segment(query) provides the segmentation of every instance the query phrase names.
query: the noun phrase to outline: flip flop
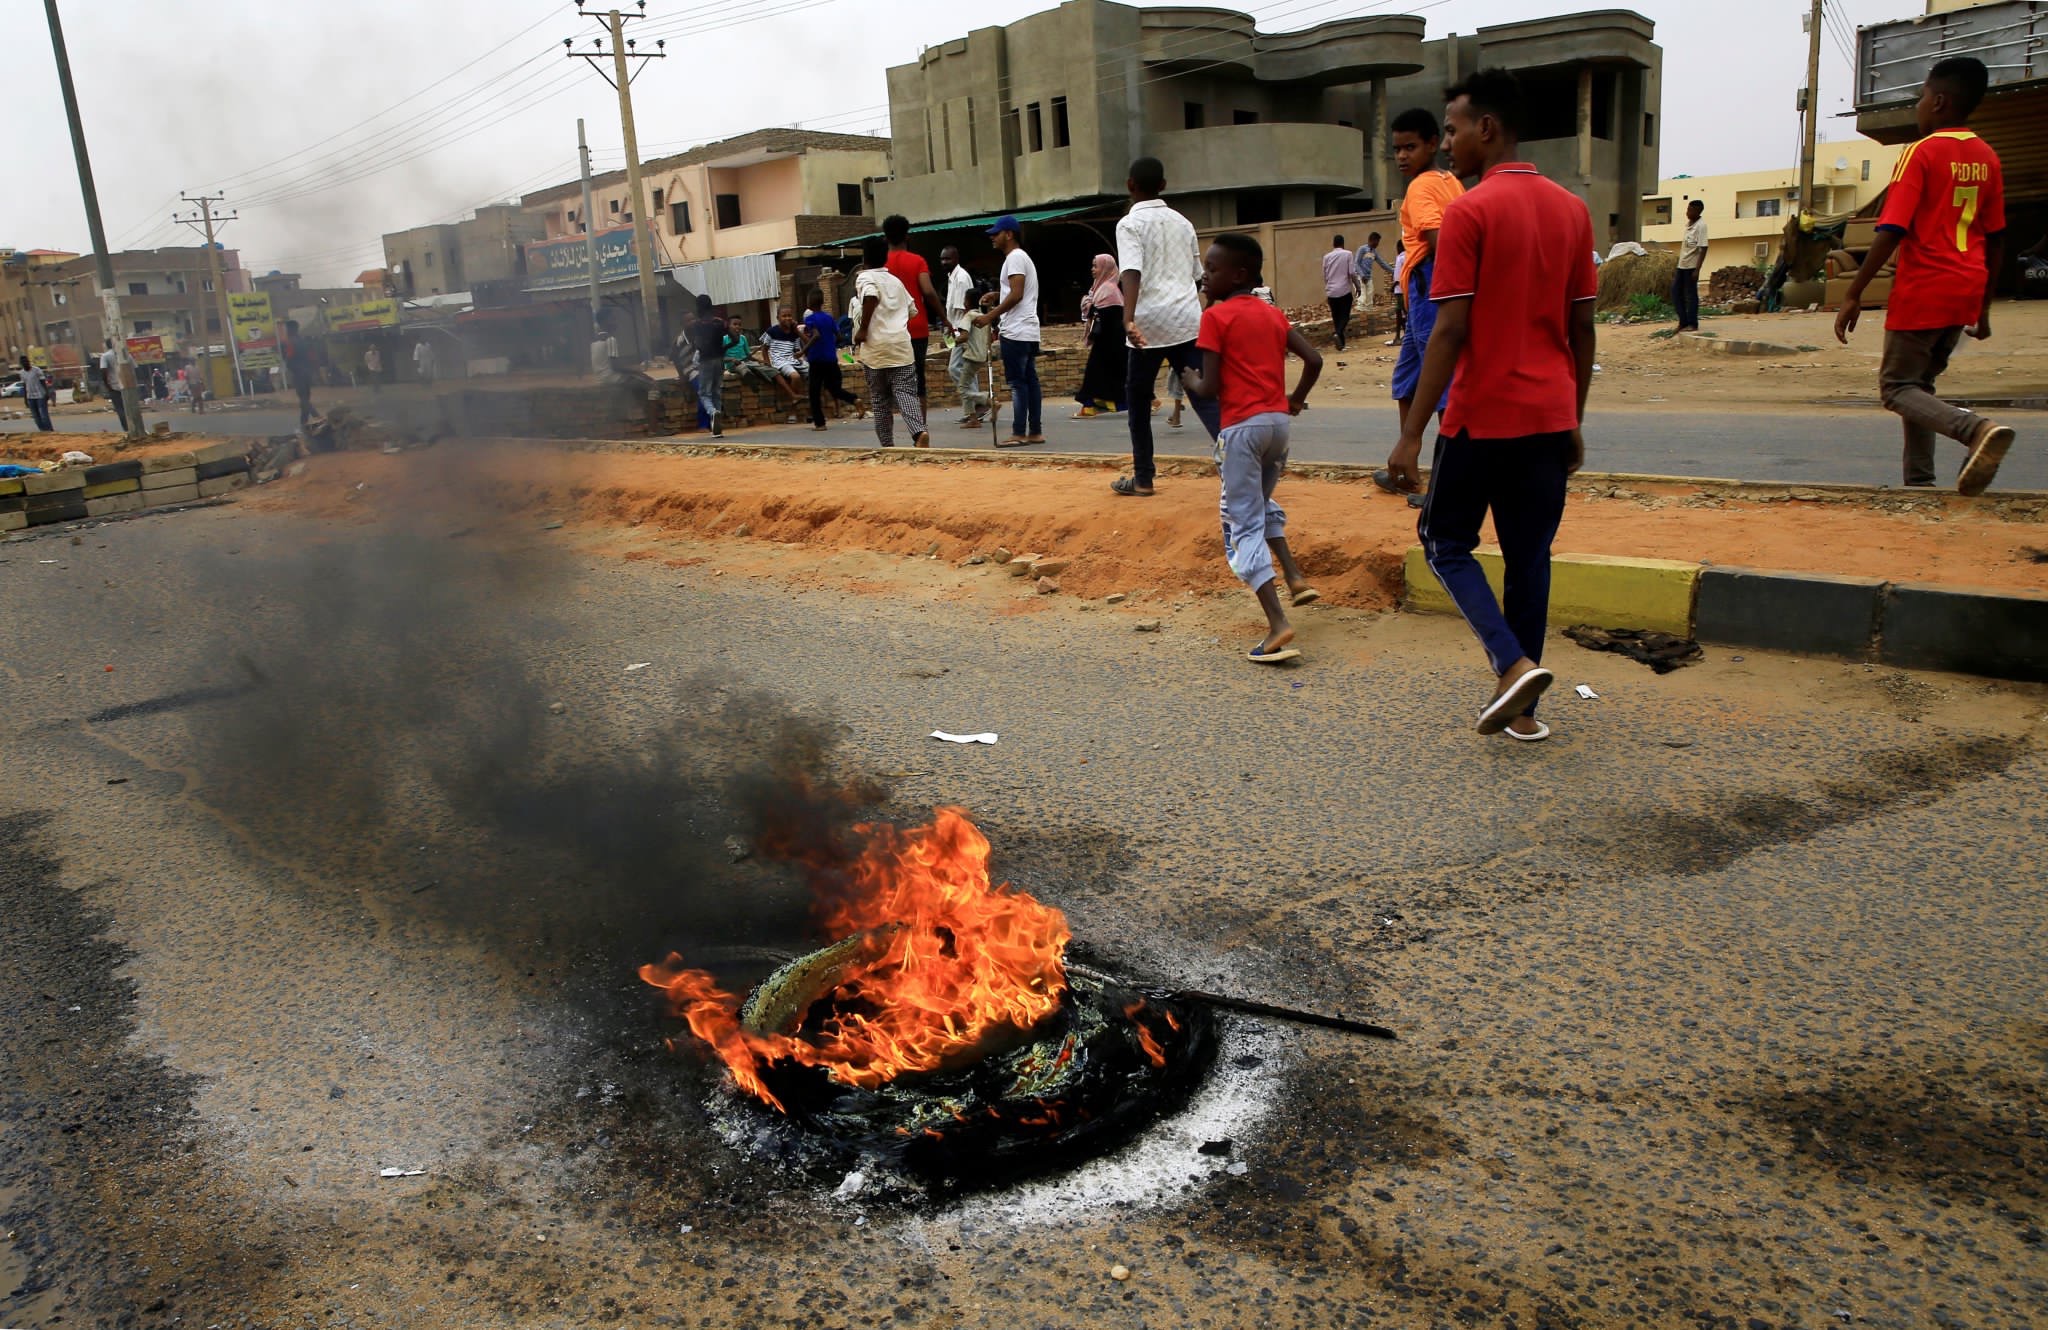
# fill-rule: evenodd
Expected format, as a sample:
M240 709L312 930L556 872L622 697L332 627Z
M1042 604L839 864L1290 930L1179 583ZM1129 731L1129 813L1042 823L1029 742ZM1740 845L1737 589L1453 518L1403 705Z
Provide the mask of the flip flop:
M1013 435L996 442L995 446L999 448L1011 448L1027 446L1032 440L1022 436Z
M1149 486L1140 488L1134 477L1123 475L1112 481L1111 487L1114 493L1128 497L1149 497L1154 495L1154 489Z
M1287 646L1270 652L1260 652L1260 644L1256 643L1246 654L1247 659L1255 663L1268 664L1277 664L1297 660L1303 655L1300 650L1291 646Z
M1554 681L1554 675L1548 670L1538 666L1522 675L1480 712L1476 725L1478 733L1489 735L1500 732L1510 720L1528 710L1541 695Z
M1046 437L1041 434L1034 434L1025 437L1024 442L1028 444L1042 444L1047 442Z
M1511 739L1524 743L1538 742L1548 739L1551 735L1551 730L1547 725L1539 721L1537 730L1532 733L1522 733L1510 728L1504 728L1501 732Z
M1291 605L1296 607L1312 604L1320 600L1320 592L1312 587L1304 587L1291 593Z

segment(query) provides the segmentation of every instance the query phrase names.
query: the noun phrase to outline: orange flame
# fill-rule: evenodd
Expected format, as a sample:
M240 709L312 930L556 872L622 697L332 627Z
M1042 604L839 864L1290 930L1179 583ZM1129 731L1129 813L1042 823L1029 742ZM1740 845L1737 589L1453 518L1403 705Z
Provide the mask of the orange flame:
M1140 1018L1140 1014L1151 1009L1142 998L1125 1006L1124 1013L1131 1021L1131 1027L1136 1033L1142 1052L1154 1066L1163 1068L1167 1062L1166 1054L1162 1045ZM1160 1012L1170 1028L1177 1031L1180 1024L1170 1012Z
M835 1012L816 1032L755 1034L741 1027L735 997L720 990L709 974L688 969L677 954L639 969L642 980L667 992L672 1010L728 1066L741 1089L786 1112L760 1076L764 1065L781 1059L819 1068L842 1084L871 1090L902 1075L936 1071L1004 1029L1029 1030L1059 1007L1065 987L1063 951L1071 935L1061 912L988 877L989 843L961 809L941 807L930 825L904 830L883 824L856 827L869 843L832 900L821 902L822 924L832 937L868 934L873 946L828 996Z

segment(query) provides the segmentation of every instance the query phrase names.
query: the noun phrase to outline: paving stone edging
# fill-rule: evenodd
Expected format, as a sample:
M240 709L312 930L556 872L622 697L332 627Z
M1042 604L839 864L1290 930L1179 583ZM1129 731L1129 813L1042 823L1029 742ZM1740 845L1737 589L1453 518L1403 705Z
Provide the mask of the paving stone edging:
M108 462L37 475L0 479L0 534L56 523L114 516L213 498L250 485L250 453L261 441L235 438L187 450Z

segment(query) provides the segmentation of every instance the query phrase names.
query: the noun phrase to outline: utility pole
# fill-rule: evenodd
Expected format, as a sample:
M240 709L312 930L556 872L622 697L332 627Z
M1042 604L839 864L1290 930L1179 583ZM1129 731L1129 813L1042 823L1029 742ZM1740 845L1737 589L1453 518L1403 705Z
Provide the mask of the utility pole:
M589 282L589 295L594 338L602 329L601 318L602 305L594 218L589 149L586 142L584 121L580 117L577 122L580 172L581 176L581 214L585 235Z
M227 298L215 235L215 223L236 220L239 214L213 215L211 206L225 198L220 194L196 196L180 193L181 200L199 205L200 215L196 218L174 216L173 220L183 225L200 227L203 233L215 303L234 366L238 394L246 394L247 388L241 366L235 328ZM212 356L209 341L206 357L209 381Z
M1801 95L1801 107L1804 117L1797 206L1802 217L1810 214L1812 210L1819 110L1817 94L1825 0L1813 0L1806 22L1809 45L1805 86Z
M76 160L90 237L94 248L96 273L102 307L103 336L111 340L116 348L117 374L124 376L134 395L123 414L127 438L138 441L144 437L140 404L139 383L128 349L115 286L111 254L105 235L78 102L56 0L45 0L47 21ZM119 385L109 385L110 393Z
M646 359L654 359L654 349L661 344L661 304L654 294L654 224L647 214L647 201L640 190L640 137L633 130L633 79L649 60L662 60L667 41L657 41L652 52L634 50L637 43L626 38L626 24L647 17L647 0L639 0L639 14L624 14L615 9L606 11L603 21L612 38L611 50L606 50L603 37L592 37L590 51L578 51L572 38L561 39L571 58L588 61L601 77L619 91L619 126L626 138L626 187L633 203L633 252L640 262L640 310L645 327ZM598 60L611 58L612 71L608 74ZM585 15L584 0L576 0L576 13ZM643 62L629 67L627 61Z

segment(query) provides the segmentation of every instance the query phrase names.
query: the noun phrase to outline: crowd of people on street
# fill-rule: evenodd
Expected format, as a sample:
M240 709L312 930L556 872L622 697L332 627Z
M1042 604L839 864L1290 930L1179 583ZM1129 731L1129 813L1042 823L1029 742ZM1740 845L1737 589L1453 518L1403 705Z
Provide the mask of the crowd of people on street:
M1583 419L1594 368L1598 254L1585 202L1517 157L1527 109L1515 75L1483 68L1447 91L1443 117L1411 107L1390 123L1391 148L1404 181L1397 257L1389 264L1374 232L1355 250L1338 234L1320 263L1336 349L1346 348L1354 305L1389 282L1396 314L1391 395L1399 408L1399 437L1374 483L1420 510L1417 530L1426 561L1481 644L1495 680L1475 727L1530 743L1550 735L1536 708L1554 676L1542 664L1553 541L1563 516L1568 478L1584 463ZM1203 247L1191 222L1165 201L1166 175L1159 159L1142 156L1128 170L1129 209L1115 229L1116 253L1095 254L1080 308L1086 352L1075 416L1125 415L1132 463L1110 486L1119 497L1153 496L1157 472L1151 423L1164 366L1177 429L1184 398L1214 442L1225 560L1259 602L1267 632L1245 652L1249 661L1272 664L1299 658L1286 610L1318 599L1291 553L1275 488L1287 464L1291 418L1305 409L1323 358L1269 298L1257 239L1224 233ZM1000 362L1011 405L1006 448L1044 443L1039 273L1014 215L986 228L1001 265L994 290L983 290L953 245L940 252L944 294L909 243L910 221L893 215L865 246L844 319L813 290L802 319L785 307L757 346L705 296L675 350L714 435L720 434L724 371L774 390L791 412L807 393L812 429L826 429L825 398L871 413L878 443L894 447L899 415L914 447L930 445L926 367L931 336L944 334L964 428L982 428L995 408L992 363ZM1843 302L1835 329L1844 341L1856 327L1866 284L1898 253L1881 377L1883 403L1905 420L1907 485L1934 484L1934 438L1946 435L1967 447L1958 490L1981 493L2013 439L2012 430L1934 396L1933 388L1961 336L1989 337L1991 286L2004 222L1999 159L1966 125L1988 82L1982 63L1959 56L1934 65L1916 108L1923 138L1901 159L1869 254ZM1698 277L1708 245L1701 201L1691 200L1671 297L1681 330L1698 327ZM1502 555L1502 591L1497 597L1474 553L1489 518ZM842 361L863 371L866 403L844 387ZM619 374L615 349L600 343L593 367ZM1437 426L1426 492L1421 447L1433 420ZM1289 357L1303 365L1296 384L1285 385Z

